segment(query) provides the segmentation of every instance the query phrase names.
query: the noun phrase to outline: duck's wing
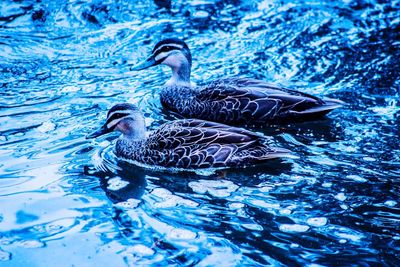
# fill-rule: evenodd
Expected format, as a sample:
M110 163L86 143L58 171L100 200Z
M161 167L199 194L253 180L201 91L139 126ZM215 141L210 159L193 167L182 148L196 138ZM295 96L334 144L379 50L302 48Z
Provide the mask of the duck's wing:
M177 120L173 122L172 123L173 127L196 128L200 128L207 131L213 130L217 130L226 133L235 134L237 135L250 137L254 139L267 139L269 140L270 138L260 133L252 131L247 130L243 128L237 127L232 126L220 123L210 121L195 119L186 119L184 120Z
M257 141L265 141L269 140L265 136L240 128L203 120L191 119L185 120L178 120L164 124L157 130L150 135L148 139L148 143L152 148L167 149L174 149L178 147L184 147L191 146L204 147L213 144L225 144L240 147L246 146Z
M225 99L231 97L248 97L249 99L274 98L285 100L288 102L298 102L299 98L322 103L322 99L309 94L274 85L261 80L246 78L231 77L231 78L219 79L205 85L202 89L198 96L199 98L208 99Z
M227 110L241 110L243 114L248 114L253 118L257 118L261 120L274 117L279 114L290 113L311 113L327 111L336 108L343 103L340 101L326 100L308 94L270 84L260 80L244 78L227 78L214 81L202 87L197 96L199 101L217 102L222 105Z
M237 161L236 153L243 151L253 151L257 147L262 147L266 154L271 154L271 158L276 157L277 150L271 149L264 143L268 140L264 136L242 129L212 122L193 119L191 120L180 120L164 124L157 130L150 135L146 142L146 150L158 151L158 153L164 153L163 159L166 166L174 166L187 168L194 167L214 167L229 166L233 157Z
M316 108L321 110L324 109L332 109L340 107L346 104L342 101L337 99L327 98L328 97L321 98L302 92L271 84L261 80L252 79L244 78L228 78L228 83L236 84L241 89L245 88L249 88L254 91L259 90L267 94L269 98L273 98L281 100L283 103L283 108L289 109L293 111L301 112Z

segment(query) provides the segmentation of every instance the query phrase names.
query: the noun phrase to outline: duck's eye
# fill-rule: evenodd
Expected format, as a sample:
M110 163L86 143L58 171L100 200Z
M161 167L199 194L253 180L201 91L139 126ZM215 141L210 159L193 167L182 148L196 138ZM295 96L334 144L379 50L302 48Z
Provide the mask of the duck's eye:
M122 118L122 117L126 116L126 114L122 114L118 113L114 115L116 119L117 118L118 120L118 118Z
M156 51L156 53L169 52L176 49L176 47L174 46L166 45L164 46L163 46L159 49Z
M107 119L107 121L111 121L114 120L119 119L127 115L128 114L119 113L115 113Z

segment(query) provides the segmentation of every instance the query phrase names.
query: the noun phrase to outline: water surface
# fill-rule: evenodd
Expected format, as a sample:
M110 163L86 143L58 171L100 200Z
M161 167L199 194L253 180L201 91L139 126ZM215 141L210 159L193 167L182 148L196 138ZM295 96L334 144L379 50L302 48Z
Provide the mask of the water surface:
M81 266L96 262L101 266L173 265L196 266L237 266L254 265L295 266L317 264L321 266L396 266L400 265L400 139L400 79L400 1L239 1L173 1L170 9L158 6L160 1L6 1L0 3L0 266ZM84 136L102 123L109 107L118 102L136 103L145 114L147 126L151 129L168 120L161 111L158 92L170 73L168 69L160 67L141 72L129 72L129 66L146 57L156 42L171 35L184 38L191 48L194 59L192 80L197 83L232 75L257 78L317 95L341 99L348 104L321 121L256 129L274 137L277 143L293 151L299 158L243 170L219 172L211 175L188 173L175 174L146 170L117 161L111 149L117 135L86 141Z

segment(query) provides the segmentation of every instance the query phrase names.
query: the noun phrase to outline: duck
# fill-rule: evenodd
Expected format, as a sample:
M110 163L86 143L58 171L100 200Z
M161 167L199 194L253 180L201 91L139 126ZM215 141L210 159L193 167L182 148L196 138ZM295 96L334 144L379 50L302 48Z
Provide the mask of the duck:
M105 123L96 131L86 136L87 139L94 138L115 131L122 133L115 143L115 153L117 157L141 166L173 168L180 169L218 168L251 166L269 161L276 158L289 157L291 153L288 149L270 146L271 139L264 135L241 128L203 120L189 119L176 120L164 123L152 132L147 133L144 116L135 105L127 103L115 104L108 112Z
M195 118L232 125L268 126L268 125L316 120L321 118L331 111L343 106L344 102L336 99L326 98L321 98L305 93L271 84L264 81L250 78L234 77L221 78L198 86L191 83L192 56L189 47L183 40L176 38L168 38L160 41L155 45L150 56L142 62L130 67L130 71L140 71L158 65L165 65L170 67L172 71L172 76L165 84L160 93L160 99L163 107L182 118Z

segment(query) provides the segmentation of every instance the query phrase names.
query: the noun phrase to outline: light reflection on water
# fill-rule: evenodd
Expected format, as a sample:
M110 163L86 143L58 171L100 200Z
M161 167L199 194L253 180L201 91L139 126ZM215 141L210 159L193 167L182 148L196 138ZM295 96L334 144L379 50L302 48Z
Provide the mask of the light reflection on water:
M168 10L148 1L103 1L58 3L53 1L6 1L0 4L0 196L0 260L4 266L22 266L33 263L37 266L81 265L93 261L108 265L196 265L203 266L226 265L304 265L313 263L323 265L378 265L395 266L400 264L399 205L400 130L399 93L399 1L337 1L324 3L309 1L256 1L178 1ZM214 173L174 173L151 171L119 162L112 153L113 135L93 142L83 137L102 122L108 108L118 102L136 103L145 115L147 125L152 129L171 118L162 113L157 92L170 73L167 69L157 68L138 73L129 71L129 64L144 58L159 39L172 35L186 38L194 56L193 79L197 83L229 75L238 75L263 79L314 94L338 98L346 102L346 106L318 122L276 126L261 130L300 157L255 168L218 171Z

